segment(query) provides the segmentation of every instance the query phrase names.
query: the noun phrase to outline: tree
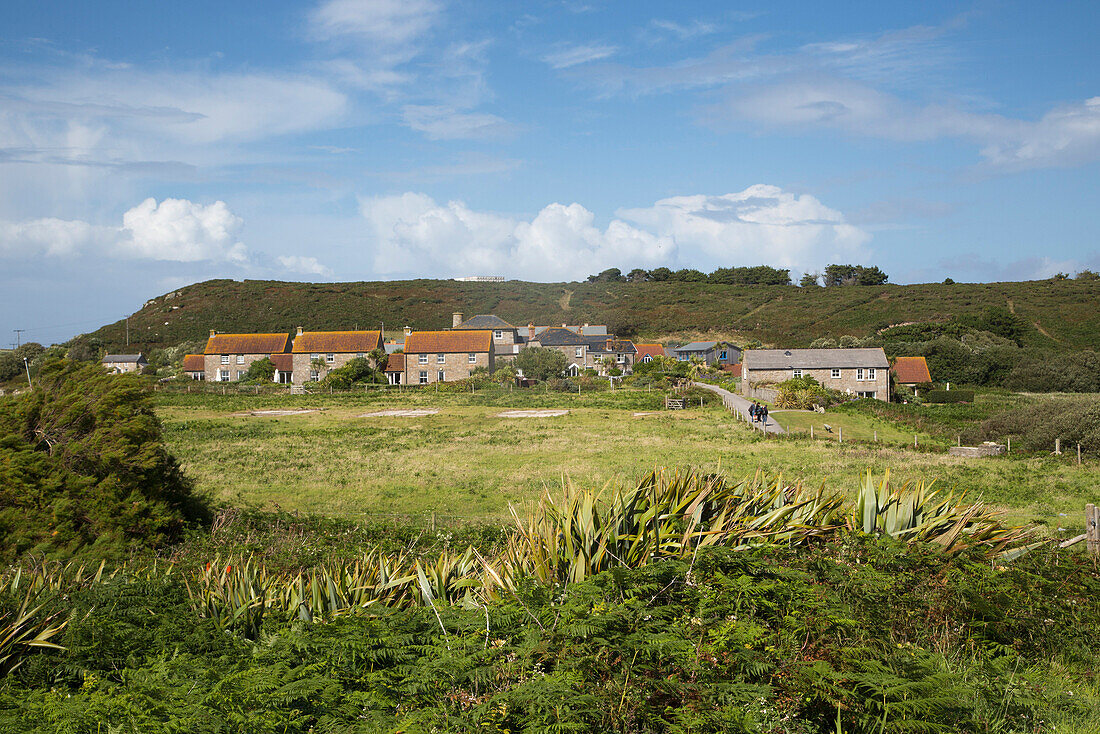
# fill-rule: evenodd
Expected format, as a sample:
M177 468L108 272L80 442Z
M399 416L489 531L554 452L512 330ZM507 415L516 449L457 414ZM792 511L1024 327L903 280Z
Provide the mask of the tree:
M708 282L722 284L749 285L790 285L790 269L779 269L764 265L759 266L722 268L717 269L708 276Z
M245 377L246 380L252 382L273 382L275 371L275 366L270 358L266 357L255 361L250 365Z
M820 273L807 273L809 272L803 274L799 282L799 287L815 287L819 286Z
M627 278L630 282L644 282L650 279L650 275L648 271L640 268L635 268L628 273Z
M618 268L609 268L596 275L592 275L588 276L588 282L624 282L626 279Z
M513 362L517 370L521 371L527 379L543 380L555 377L560 377L564 372L567 366L566 356L559 350L545 347L528 347L521 350L516 356Z
M831 264L826 267L824 277L824 286L831 287L850 285L881 285L887 283L888 277L878 266L869 266Z
M385 349L380 347L372 350L367 355L374 369L383 373L388 365L389 356Z
M952 278L948 277L944 279L943 284L946 285L951 285L955 284L955 282Z
M666 281L672 279L672 271L666 267L659 267L649 271L649 280L657 282Z
M1076 274L1075 279L1080 280L1100 280L1100 275L1094 271L1090 269L1084 269Z
M696 269L685 268L672 273L670 280L685 282L705 282L707 278L706 274Z

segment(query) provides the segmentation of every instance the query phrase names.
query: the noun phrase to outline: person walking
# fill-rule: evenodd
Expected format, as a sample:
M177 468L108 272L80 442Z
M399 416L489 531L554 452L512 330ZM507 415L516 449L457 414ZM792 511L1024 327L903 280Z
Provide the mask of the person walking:
M748 411L753 423L757 422L756 421L759 408L755 400L749 407Z
M761 421L766 431L766 426L769 412L768 408L765 404L764 406L762 406L760 411Z

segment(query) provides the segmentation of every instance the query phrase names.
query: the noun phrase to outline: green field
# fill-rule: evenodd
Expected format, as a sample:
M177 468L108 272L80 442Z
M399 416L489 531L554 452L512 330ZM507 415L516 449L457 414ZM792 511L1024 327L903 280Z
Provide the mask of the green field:
M498 521L507 517L509 503L523 503L567 477L586 487L633 479L655 466L678 467L694 466L738 476L764 470L851 494L862 469L891 470L895 481L937 478L943 488L964 490L1008 510L1010 519L1073 528L1081 525L1083 505L1096 499L1100 472L1094 462L1078 468L1069 457L1035 456L969 460L946 456L946 442L927 444L923 433L920 450L911 450L912 433L880 418L847 414L777 413L782 421L822 420L845 430L845 439L797 437L765 439L716 405L671 412L661 410L662 393L634 390L579 395L493 392L470 395L409 392L380 395L288 396L159 395L158 404L168 446L203 493L227 503L353 518L436 514L440 518ZM503 409L539 407L569 409L568 415L549 418L500 418ZM360 417L365 413L390 408L429 408L440 412L424 417ZM314 413L279 417L250 415L259 409L315 409ZM864 441L876 429L880 442Z

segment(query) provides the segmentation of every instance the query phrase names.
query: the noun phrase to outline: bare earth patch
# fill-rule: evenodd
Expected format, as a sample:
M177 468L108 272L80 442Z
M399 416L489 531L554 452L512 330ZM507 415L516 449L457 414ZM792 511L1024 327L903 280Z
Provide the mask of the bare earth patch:
M634 412L633 417L637 418L641 418L655 415L659 415L661 413L654 411L650 411L648 412Z
M555 417L564 416L570 412L567 410L509 410L498 414L498 417L507 418L548 417Z
M251 411L248 415L255 416L288 416L308 414L319 412L317 409L301 409L299 410L263 410Z
M378 411L358 416L362 418L371 417L420 417L438 414L439 410L433 409L393 409L389 410Z

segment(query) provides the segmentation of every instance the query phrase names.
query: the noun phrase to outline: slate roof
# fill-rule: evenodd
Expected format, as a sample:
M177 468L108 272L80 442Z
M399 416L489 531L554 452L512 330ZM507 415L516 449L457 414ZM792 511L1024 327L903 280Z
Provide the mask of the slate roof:
M777 370L801 368L806 369L850 368L864 367L889 368L889 363L882 348L850 348L848 349L794 349L748 350L743 353L742 362L748 370L760 370L764 369Z
M636 352L639 359L640 359L647 355L654 357L661 356L665 356L665 351L663 346L659 344L635 344Z
M105 355L102 361L104 364L109 363L138 363L147 361L141 353L135 354L109 354Z
M588 335L602 335L606 336L608 334L606 325L566 325L566 328L579 334ZM552 328L563 328L560 326L534 326L536 337L546 330ZM521 332L527 335L527 329L522 327Z
M388 373L393 372L403 372L405 368L405 353L397 353L390 355L384 372Z
M570 329L559 327L548 327L536 336L535 340L545 346L567 346L589 344L592 338L584 336L577 332Z
M477 315L457 326L453 327L456 330L515 330L517 327L492 314L482 315Z
M596 352L619 353L635 353L636 349L633 343L628 340L607 339L606 337L584 337L590 340L589 345L590 351Z
M404 342L393 342L384 344L384 348L387 353L391 355L399 350L403 350L404 346Z
M205 363L204 356L199 354L187 354L182 361L182 370L188 372L200 372L205 370Z
M290 336L285 333L267 333L263 334L217 334L209 338L203 354L275 354L289 351L290 343Z
M925 357L897 357L892 368L896 382L903 384L909 384L928 383L932 381Z
M493 349L492 340L492 332L488 330L480 331L432 331L414 332L405 338L405 354L434 353L467 353L488 352Z
M305 332L295 337L293 344L292 353L298 354L307 353L366 353L383 346L380 331L319 331L317 332Z
M714 341L708 342L693 342L679 347L675 347L672 351L681 352L704 352L715 348L718 343Z
M293 355L289 353L281 353L279 354L273 354L270 359L277 370L281 372L293 372Z

